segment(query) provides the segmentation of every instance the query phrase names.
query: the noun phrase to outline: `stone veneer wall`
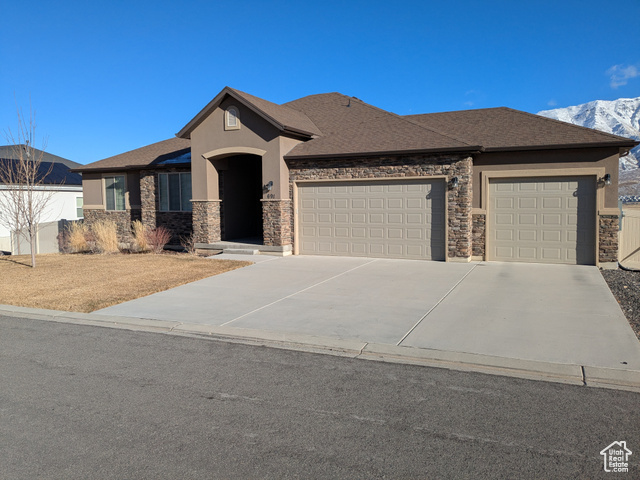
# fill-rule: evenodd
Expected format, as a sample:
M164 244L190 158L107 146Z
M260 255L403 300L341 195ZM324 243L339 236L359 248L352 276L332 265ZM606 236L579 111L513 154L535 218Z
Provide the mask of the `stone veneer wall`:
M263 222L263 243L267 246L277 246L290 245L293 243L292 228L292 200L262 200Z
M472 170L472 158L465 156L441 156L415 155L413 156L389 156L373 158L365 158L314 160L291 160L287 162L290 170L290 192L294 181L329 179L341 180L358 179L368 179L428 177L438 175L446 176L450 179L457 176L460 184L456 189L447 189L448 241L448 257L467 259L472 255L472 186L471 182Z
M196 243L213 243L221 240L220 205L220 200L209 200L205 201L192 201L193 215L193 231Z
M598 250L599 258L599 262L618 262L618 244L619 222L619 217L616 215L601 215L599 218L599 246Z
M193 232L192 217L192 212L188 211L174 212L163 212L159 211L158 179L158 173L181 173L190 172L189 168L173 168L156 171L154 170L144 170L140 172L140 189L142 213L142 223L150 229L162 226L171 231L172 237L168 244L179 245L181 237L187 237Z
M480 257L485 258L486 232L486 214L472 214L472 255L475 257Z
M115 222L117 228L118 238L119 241L125 243L131 243L133 239L131 228L131 223L136 220L141 220L141 210L135 209L120 211L110 211L99 209L84 209L84 222L89 225L101 220L110 220Z

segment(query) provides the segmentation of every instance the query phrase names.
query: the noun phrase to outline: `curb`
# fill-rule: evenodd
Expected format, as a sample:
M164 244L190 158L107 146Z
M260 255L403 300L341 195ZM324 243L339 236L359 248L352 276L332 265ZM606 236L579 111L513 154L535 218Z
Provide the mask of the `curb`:
M131 330L211 339L243 344L264 346L305 352L327 354L367 360L416 365L559 383L640 392L640 371L536 361L460 352L456 352L372 343L328 337L277 332L262 330L188 323L88 313L83 313L0 305L0 315L4 315L37 320Z

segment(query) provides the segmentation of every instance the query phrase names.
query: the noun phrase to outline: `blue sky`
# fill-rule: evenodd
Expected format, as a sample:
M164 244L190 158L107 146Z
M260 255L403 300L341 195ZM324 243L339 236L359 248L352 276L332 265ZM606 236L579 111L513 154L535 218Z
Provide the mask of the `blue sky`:
M146 1L3 1L2 8L3 27L0 31L0 130L16 127L16 103L27 110L30 100L36 112L38 138L48 137L47 151L84 164L173 136L226 85L280 104L310 94L338 91L399 114L409 114L502 106L533 112L597 100L640 96L640 0L619 0L613 3L592 0L518 1L306 1Z

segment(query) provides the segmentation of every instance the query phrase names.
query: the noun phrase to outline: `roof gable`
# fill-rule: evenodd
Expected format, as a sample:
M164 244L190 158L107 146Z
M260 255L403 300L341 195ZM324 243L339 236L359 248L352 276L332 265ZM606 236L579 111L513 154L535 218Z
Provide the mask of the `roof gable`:
M469 142L483 145L486 151L590 147L603 146L625 147L635 145L635 141L614 135L505 107L414 115L404 117L423 126L449 132L464 139Z
M321 134L320 130L316 126L305 114L301 112L283 105L279 105L229 87L226 87L183 128L175 135L181 138L190 138L191 132L201 124L220 104L228 95L263 118L268 122L275 126L278 130L310 137Z

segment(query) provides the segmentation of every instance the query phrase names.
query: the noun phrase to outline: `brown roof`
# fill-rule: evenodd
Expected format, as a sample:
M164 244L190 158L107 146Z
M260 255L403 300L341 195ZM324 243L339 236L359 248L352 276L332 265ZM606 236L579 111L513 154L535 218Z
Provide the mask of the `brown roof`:
M638 142L626 138L591 129L504 107L494 108L415 115L404 116L404 118L426 127L448 132L469 142L482 145L485 151L516 150L562 148L576 148L582 146L612 146L621 147L632 146Z
M189 138L191 133L222 101L228 94L239 102L250 108L275 126L280 130L301 134L307 136L319 135L321 133L317 126L303 113L283 105L279 105L229 87L225 87L220 93L187 124L176 136L183 138Z
M190 140L179 138L171 138L166 140L155 143L130 151L79 167L73 170L77 172L88 172L96 170L113 170L133 168L142 168L150 165L179 155L185 153L190 152Z
M481 150L479 144L466 142L455 137L415 123L393 113L371 106L354 97L349 97L336 92L309 96L285 104L285 106L301 111L318 126L322 134L318 137L297 145L286 155L287 159L310 157L375 154L405 152L422 152L431 151L444 152Z

